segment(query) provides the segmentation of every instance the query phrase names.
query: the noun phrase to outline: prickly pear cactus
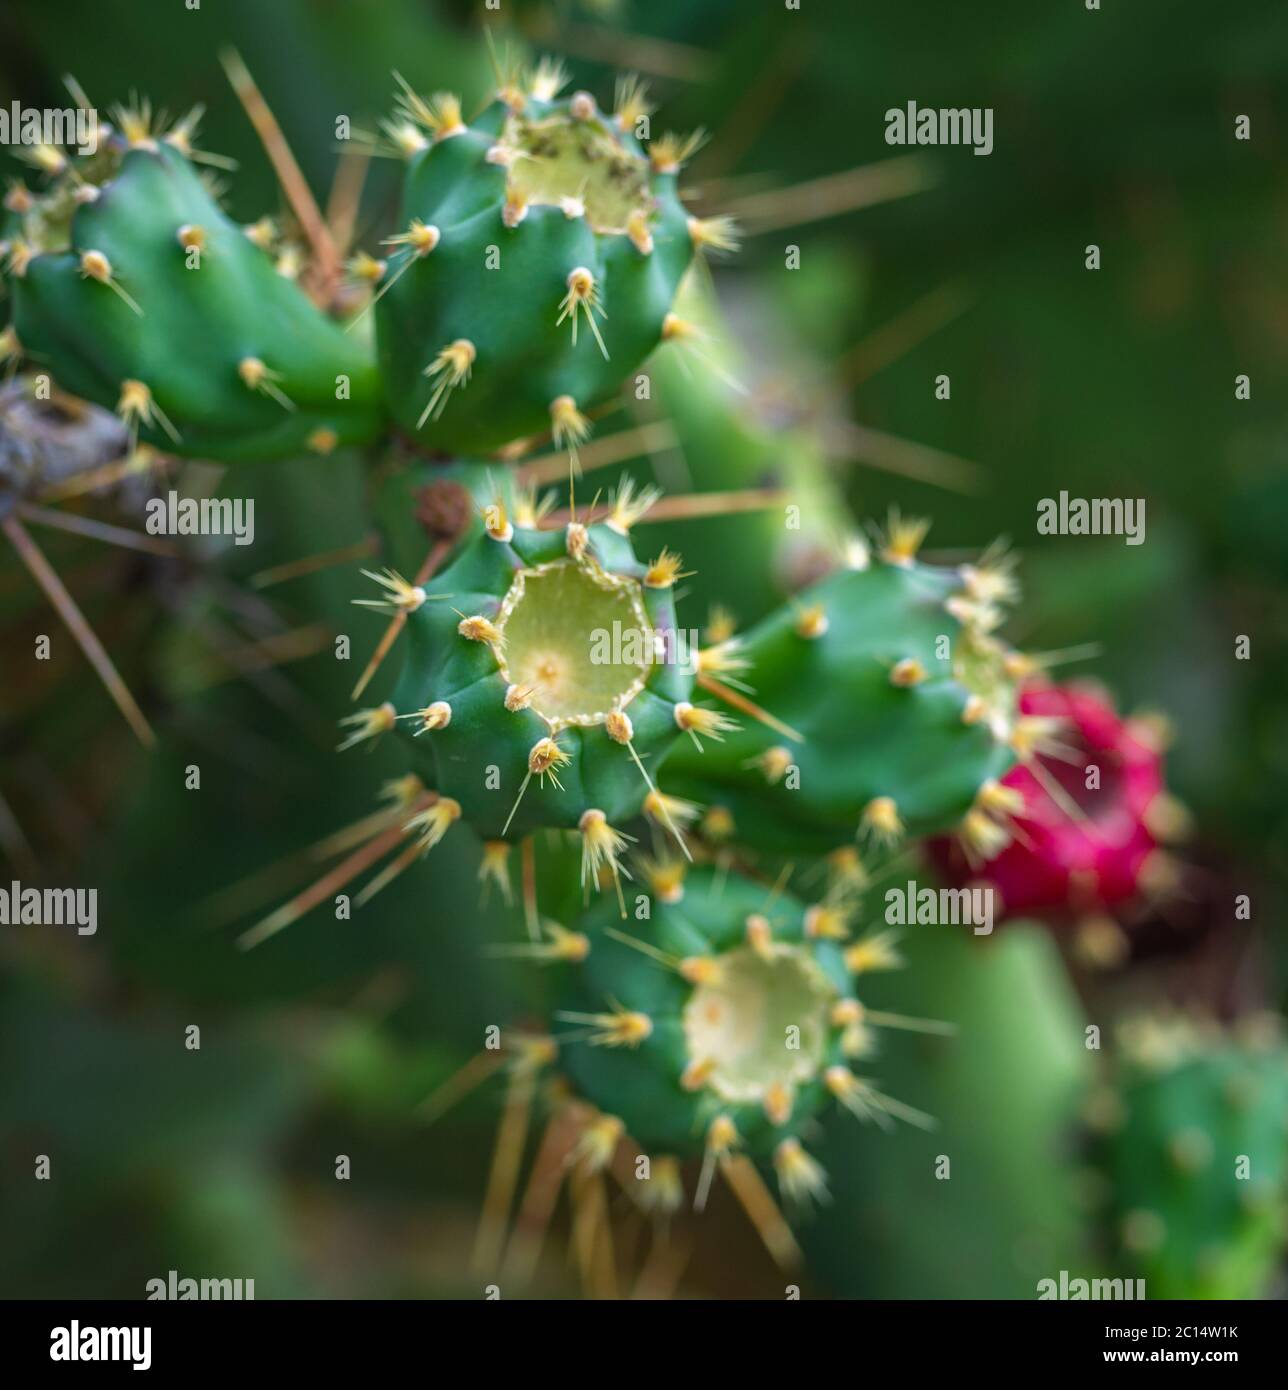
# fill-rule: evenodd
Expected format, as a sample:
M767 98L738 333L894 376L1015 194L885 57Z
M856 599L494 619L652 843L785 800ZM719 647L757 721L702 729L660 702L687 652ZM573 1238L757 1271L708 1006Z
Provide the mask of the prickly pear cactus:
M1114 1079L1094 1096L1087 1115L1097 1136L1093 1147L1105 1183L1107 1223L1127 1264L1143 1277L1150 1298L1253 1298L1265 1295L1288 1242L1288 1051L1273 1024L1258 1019L1227 1035L1213 1025L1172 1019L1139 1021L1124 1026Z
M738 1142L757 1154L789 1155L785 1177L789 1187L802 1131L836 1097L860 1113L882 1112L889 1102L851 1072L848 1064L867 1050L871 1041L850 965L862 966L868 958L826 932L839 916L831 907L804 904L758 883L708 867L684 874L681 865L669 865L646 933L623 932L608 902L597 905L578 923L585 959L569 967L570 985L560 1019L586 1027L586 1044L563 1047L563 1067L585 1097L616 1116L638 1142L686 1156Z
M625 843L612 824L636 815L653 788L649 768L678 736L693 677L676 655L673 587L679 559L664 553L648 564L637 559L629 538L629 494L622 494L619 509L603 523L539 530L533 514L512 515L499 498L489 506L485 527L446 569L424 586L412 586L392 573L378 577L386 597L372 602L407 614L407 650L403 671L390 703L354 716L356 737L400 725L418 754L417 769L440 798L426 815L426 834L436 837L462 816L485 840L518 839L540 826L582 830L590 858L614 865Z
M5 235L15 348L50 367L62 388L118 412L146 440L169 451L231 461L285 457L310 449L325 453L340 443L367 443L380 433L382 418L374 361L359 337L346 333L310 301L284 264L269 253L264 225L244 230L222 212L192 156L190 123L155 132L145 114L119 112L118 125L105 130L97 153L80 157L49 151L50 184L39 194L15 184L6 199L14 217Z
M694 143L664 136L643 149L636 132L646 127L650 109L638 84L619 83L617 110L604 114L587 91L556 100L563 78L555 67L542 66L526 87L509 81L473 123L465 124L457 97L404 95L403 122L392 131L408 160L398 232L387 262L376 262L378 343L385 388L393 417L421 443L451 453L485 453L523 436L551 433L573 447L590 431L586 411L609 397L665 336L676 289L698 246L729 244L728 227L690 218L679 203L676 178Z
M779 724L749 723L695 757L696 749L679 744L661 772L671 790L728 809L739 841L767 849L824 851L859 836L887 842L960 823L982 848L1005 842L1008 799L996 784L1018 756L1029 757L1047 725L1017 716L1010 654L991 634L1014 587L1006 568L994 562L948 570L919 563L914 559L925 525L896 522L873 555L864 542L853 543L849 567L827 578L741 637L707 653L699 681L712 689L724 684L722 665Z

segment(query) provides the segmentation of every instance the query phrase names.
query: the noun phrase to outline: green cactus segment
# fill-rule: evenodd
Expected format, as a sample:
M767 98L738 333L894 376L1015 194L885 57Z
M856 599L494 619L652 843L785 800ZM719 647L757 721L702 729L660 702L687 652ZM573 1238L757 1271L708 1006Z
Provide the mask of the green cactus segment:
M229 461L275 458L371 441L380 431L382 414L373 358L364 342L332 323L217 204L194 164L173 144L149 138L122 148L107 147L88 159L85 171L69 167L46 195L22 199L29 207L8 243L15 331L24 351L70 392L122 413L146 440L168 451Z
M799 741L751 720L719 742L681 743L668 758L661 776L668 791L729 809L739 841L757 848L790 852L827 850L862 834L889 840L941 830L966 818L965 828L986 837L975 798L1014 763L1013 745L1030 731L1015 719L1015 687L1006 674L1007 654L988 632L996 617L970 595L979 572L930 568L903 556L869 559L866 550L852 559L861 567L837 571L747 633L729 649L740 679L754 689L756 703L800 736ZM991 820L988 825L1004 836L1004 827Z
M679 284L693 257L693 240L670 164L656 171L620 118L602 115L586 92L558 102L510 92L490 105L472 126L462 125L446 97L422 116L435 138L411 152L402 201L402 234L389 258L376 310L379 355L390 412L420 443L451 453L485 453L519 438L555 432L570 441L587 428L583 412L604 401L659 343Z
M598 1034L561 1046L562 1065L584 1098L621 1119L632 1138L646 1147L690 1155L704 1152L713 1119L724 1114L753 1153L763 1153L800 1130L826 1103L829 1093L822 1079L828 1066L845 1064L844 1027L833 1023L835 1004L851 995L851 980L837 943L807 936L805 905L749 880L704 867L689 874L670 903L654 898L647 930L638 934L646 953L627 945L611 903L596 904L577 925L590 944L584 961L572 967L562 1016L571 1020L600 1019ZM640 1042L617 1042L610 1010L648 1019L648 1033Z
M628 537L607 524L542 530L513 526L500 505L481 534L464 546L453 563L412 599L408 620L408 652L392 701L421 761L417 770L484 838L515 840L540 827L579 829L587 812L596 810L614 824L637 815L650 788L640 767L653 768L678 734L674 707L691 693L692 677L680 657L672 592L636 559Z
M1288 1049L1278 1037L1253 1028L1246 1037L1224 1037L1184 1023L1148 1023L1126 1029L1117 1085L1096 1097L1089 1116L1101 1132L1096 1147L1108 1184L1112 1228L1130 1265L1144 1278L1149 1298L1255 1298L1265 1294L1288 1244Z

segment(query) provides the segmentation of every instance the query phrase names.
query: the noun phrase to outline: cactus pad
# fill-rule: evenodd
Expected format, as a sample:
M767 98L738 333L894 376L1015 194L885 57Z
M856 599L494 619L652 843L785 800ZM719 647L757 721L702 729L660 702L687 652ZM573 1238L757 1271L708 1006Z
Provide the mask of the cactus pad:
M867 1014L854 993L858 973L901 964L885 936L847 944L834 904L809 906L765 884L705 866L686 874L674 866L654 876L652 909L646 930L625 931L607 901L595 905L576 924L577 951L568 950L568 983L558 1017L572 1028L560 1047L560 1063L581 1096L615 1119L636 1144L682 1158L704 1153L715 1160L735 1148L772 1160L788 1197L821 1196L824 1176L800 1146L800 1134L836 1098L859 1116L886 1122L890 1114L921 1121L926 1118L884 1096L848 1066L872 1048L871 1023L890 1022L889 1015Z
M692 259L695 244L720 235L686 216L675 187L685 149L672 140L654 141L647 157L634 133L647 114L637 88L626 88L615 115L603 114L587 92L555 101L558 79L541 69L527 92L511 84L468 126L455 98L406 96L401 145L408 157L399 232L384 268L376 310L380 360L390 411L424 445L450 453L484 453L521 437L553 432L558 443L575 445L590 427L584 412L605 400L659 343L680 280Z
M999 618L993 593L1008 577L986 566L945 569L916 563L898 533L871 559L865 546L856 548L851 567L834 573L728 646L726 661L785 730L754 723L703 750L700 760L691 746L679 744L662 770L668 789L729 810L739 842L787 852L828 850L859 834L881 840L924 834L961 821L986 843L1005 833L989 801L996 782L1039 731L1038 725L1017 717L1009 655L990 633Z
M1270 1025L1250 1024L1233 1035L1179 1020L1150 1020L1125 1026L1115 1086L1095 1096L1088 1115L1098 1133L1095 1149L1108 1183L1110 1224L1129 1262L1144 1277L1149 1298L1254 1298L1265 1294L1288 1238L1288 1050Z
M607 523L540 530L531 514L512 521L500 499L488 508L486 526L433 581L418 589L386 575L389 605L407 611L408 653L391 705L419 756L417 770L451 808L487 839L517 839L539 826L581 830L600 843L613 864L621 844L608 824L635 816L650 789L645 771L678 736L675 709L689 694L693 678L677 655L672 579L664 563L637 561L625 529Z
M280 457L374 439L382 420L373 359L362 342L326 317L262 247L221 210L187 151L187 139L139 132L131 138L113 129L93 155L64 164L48 191L38 195L17 187L8 195L15 214L6 236L16 340L38 365L49 364L62 388L121 413L146 440L173 452L231 461Z

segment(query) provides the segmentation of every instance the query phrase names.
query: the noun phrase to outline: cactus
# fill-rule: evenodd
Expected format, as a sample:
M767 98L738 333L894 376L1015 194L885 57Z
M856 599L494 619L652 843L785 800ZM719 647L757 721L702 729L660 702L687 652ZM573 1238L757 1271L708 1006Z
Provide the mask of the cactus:
M695 247L730 244L724 224L689 219L677 197L677 174L695 144L666 135L651 143L646 157L637 135L651 111L639 84L620 83L616 112L606 116L587 92L556 100L563 79L556 67L542 66L526 90L507 80L493 102L468 126L454 96L425 99L405 90L402 123L395 132L408 158L396 247L382 275L376 316L381 368L392 415L418 442L456 455L490 451L523 436L552 432L558 442L579 443L590 426L586 412L609 397L668 332L668 314Z
M894 1105L850 1072L848 1063L872 1047L864 1009L853 993L856 972L900 963L886 936L845 947L842 913L831 903L807 905L740 876L704 866L685 875L679 864L655 868L653 910L644 936L620 931L607 902L591 909L576 925L584 958L569 965L570 984L557 1018L584 1028L588 1044L562 1047L562 1067L584 1098L621 1119L627 1133L644 1145L689 1157L734 1140L758 1155L788 1156L778 1166L788 1192L801 1133L833 1097L869 1117Z
M711 691L726 690L722 666L746 682L778 724L732 733L698 759L693 748L678 745L660 773L671 790L730 811L738 841L769 850L824 852L859 836L882 842L921 835L959 823L977 845L994 845L1007 834L999 818L1009 801L998 797L997 782L1017 756L1027 759L1051 729L1048 723L1016 714L1012 671L1015 659L990 632L1000 619L998 603L1014 592L1007 566L994 560L958 569L935 568L914 561L925 525L896 520L873 556L863 541L852 542L848 566L809 589L739 639L707 653L698 681Z
M52 183L38 195L17 184L7 197L15 222L6 235L16 343L39 364L51 364L60 386L122 415L142 438L168 451L231 461L287 457L309 448L326 453L338 443L368 443L379 435L382 411L370 351L315 307L289 273L292 259L273 261L264 224L245 231L223 213L193 159L191 120L162 133L139 112L121 112L96 153L79 159L51 151Z
M509 846L522 844L526 941L497 949L557 966L553 1028L505 1037L511 1087L485 1212L485 1249L512 1194L538 1072L554 1069L556 1114L569 1118L571 1145L561 1162L582 1225L602 1174L638 1145L651 1160L639 1204L666 1217L684 1201L683 1161L695 1159L697 1206L722 1173L782 1264L800 1254L755 1165L771 1164L788 1203L823 1198L827 1179L804 1145L834 1101L864 1120L931 1122L850 1068L870 1056L874 1027L947 1031L936 1023L865 1007L855 977L902 964L887 931L850 938L854 882L887 845L955 827L978 857L1003 844L1017 796L998 779L1048 746L1055 720L1019 714L1014 691L1027 662L993 635L1015 586L1003 555L949 570L917 561L925 524L894 519L874 549L851 540L842 567L738 638L720 633L687 664L675 602L684 563L668 546L638 553L631 534L660 496L623 478L605 505L578 506L576 483L594 415L661 342L700 348L701 330L674 311L681 280L697 257L735 244L730 222L687 215L676 182L697 141L666 135L642 145L649 109L640 85L623 81L611 116L585 91L559 100L560 71L543 63L525 84L500 72L492 101L468 124L456 97L403 90L400 111L384 132L406 163L398 222L383 258L357 253L344 288L306 215L314 262L262 223L244 230L227 219L197 167L191 119L166 130L143 109L119 112L101 150L84 160L44 151L45 191L11 190L4 236L15 314L3 351L29 355L84 398L116 409L138 440L229 462L366 446L394 564L366 572L377 589L357 601L390 619L354 694L360 695L401 633L403 667L387 698L345 717L344 749L399 731L409 759L380 810L314 847L342 862L238 939L252 947L372 869L357 908L460 826L483 842L480 878L510 902ZM776 856L839 852L854 872L811 905L753 876ZM807 479L812 542L834 521L818 443L802 423L795 480ZM767 429L752 422L714 464L719 486L774 455ZM530 490L549 473L526 451L547 436L571 475L566 513ZM703 445L732 414L726 401L696 402L682 424ZM630 933L623 880L639 874L649 928ZM536 831L558 831L541 867L556 885L537 907ZM714 510L680 503L667 517L685 524ZM772 582L745 597L755 611L772 601ZM770 537L747 548L769 573ZM571 836L579 836L580 872L564 856ZM613 889L615 898L588 906L591 889ZM751 531L724 531L725 552ZM714 564L710 592L731 578ZM629 848L651 834L651 857Z
M504 1046L511 1059L510 1104L530 1104L535 1076L544 1069L556 1072L554 1124L571 1129L564 1172L533 1176L533 1187L567 1175L574 1188L611 1170L642 1211L668 1218L686 1203L685 1164L691 1163L693 1205L702 1211L717 1173L726 1181L775 1258L787 1268L801 1259L795 1238L760 1177L758 1163L772 1167L785 1204L797 1213L827 1197L827 1175L803 1145L834 1101L854 1116L889 1128L896 1119L929 1128L931 1117L883 1093L871 1078L851 1070L871 1058L881 1027L948 1033L946 1025L866 1008L857 995L865 976L904 964L888 931L848 938L854 901L833 891L809 906L776 885L760 883L729 869L662 859L643 863L650 893L635 899L641 930L625 931L608 901L593 905L564 925L547 919L540 939L497 949L557 970L553 1034L544 1037L507 1029ZM503 1125L494 1172L514 1179L523 1137ZM509 1207L493 1186L487 1207L494 1213ZM499 1230L484 1245L500 1246Z
M487 526L446 569L425 586L411 586L394 574L379 576L386 597L370 602L407 611L407 658L391 703L353 716L358 736L400 722L420 757L416 766L441 796L425 813L426 836L434 843L452 821L461 816L486 840L518 839L540 826L582 830L591 859L615 864L622 843L611 824L636 814L653 785L645 767L677 738L693 677L671 655L676 626L672 591L679 559L664 552L648 565L637 560L629 539L632 494L623 490L607 523L539 531L535 514L519 514L517 526L501 499L489 505Z
M1288 1056L1275 1020L1246 1020L1231 1032L1186 1018L1142 1018L1124 1024L1110 1081L1090 1098L1087 1109L1105 1202L1103 1213L1124 1265L1143 1277L1150 1298L1253 1298L1265 1295L1288 1244Z

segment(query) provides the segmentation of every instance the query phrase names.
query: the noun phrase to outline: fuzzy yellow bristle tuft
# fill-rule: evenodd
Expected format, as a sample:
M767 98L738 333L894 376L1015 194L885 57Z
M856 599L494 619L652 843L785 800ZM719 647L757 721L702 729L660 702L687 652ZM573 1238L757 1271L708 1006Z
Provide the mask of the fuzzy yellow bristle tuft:
M786 1198L798 1204L805 1205L812 1201L822 1202L828 1199L826 1176L821 1166L806 1153L797 1139L789 1138L782 1141L774 1151L773 1162L782 1192Z
M680 701L674 708L674 718L678 728L690 734L697 746L701 748L700 738L707 737L721 742L725 733L736 731L740 726L721 711Z
M722 843L732 838L737 830L732 812L724 806L711 806L706 812L701 821L700 827L703 837L713 843Z
M807 640L815 640L825 635L829 627L829 620L823 604L813 604L798 610L794 624L797 635Z
M605 718L605 731L614 742L624 745L629 744L634 736L633 724L629 716L623 710L611 710Z
M594 97L587 91L577 91L571 98L569 102L569 113L575 121L587 121L595 118L599 112Z
M1022 716L1016 719L1009 738L1009 743L1020 762L1028 762L1041 755L1051 752L1058 747L1058 734L1065 726L1065 721L1056 717L1032 716Z
M528 686L521 686L517 684L509 684L504 697L504 706L508 712L518 712L530 707L535 695L535 688Z
M897 508L893 508L890 513L880 552L881 559L889 564L906 567L913 563L927 535L930 525L927 519L903 518Z
M709 1058L696 1058L689 1061L681 1074L680 1083L683 1089L690 1092L698 1091L707 1085L717 1066L716 1062Z
M432 383L432 393L418 421L417 428L421 430L430 418L440 418L453 392L468 383L477 354L474 344L469 339L459 338L441 349L422 373Z
M927 679L927 672L923 664L915 658L905 658L895 663L890 672L890 683L896 687L907 688L920 684Z
M588 1035L588 1041L595 1046L636 1048L653 1034L653 1022L647 1014L615 1006L611 1012L592 1014L560 1014L565 1020L587 1023L593 1031Z
M402 719L413 719L419 721L419 727L416 731L417 736L424 733L447 727L451 723L452 712L450 704L445 701L436 701L410 714L398 716Z
M15 237L8 244L8 254L6 265L9 272L16 278L25 278L34 255L33 249L21 238Z
M900 937L897 931L887 930L864 937L847 948L844 954L846 968L855 975L884 970L898 969L904 966L905 960L895 947Z
M582 838L581 880L583 887L598 882L600 870L607 867L615 880L620 876L632 877L619 860L632 839L610 826L604 812L597 808L590 808L583 813L578 822L578 829Z
M600 298L598 286L592 271L582 265L571 270L566 279L566 293L560 302L556 326L560 326L567 320L571 320L571 334L573 346L577 344L579 320L583 315L605 360L609 360L609 354L595 317L606 317Z
M424 792L424 785L420 778L412 772L401 777L387 780L380 789L380 799L392 805L395 809L402 810L411 806Z
M589 543L589 530L584 524L577 522L570 522L565 531L565 549L570 557L579 561L585 556Z
M554 921L548 920L541 925L547 940L539 943L529 943L523 953L541 961L552 963L582 963L588 958L591 948L591 941L585 934L571 931Z
M562 788L557 776L557 770L571 762L572 755L559 745L555 739L547 736L537 741L529 752L528 765L530 773L540 777L549 776L556 787Z
M755 760L770 785L777 785L793 765L793 758L790 750L778 744L765 750Z
M740 1137L733 1121L728 1115L720 1114L713 1118L708 1128L705 1141L706 1148L717 1156L724 1156L740 1143Z
M709 956L690 956L682 959L679 963L678 972L685 981L696 986L718 986L724 978L724 969L717 958Z
M651 509L661 497L661 490L651 485L638 489L633 479L626 477L621 480L611 499L611 511L604 523L619 534L625 536Z
M429 147L430 143L414 123L406 120L382 120L379 125L394 153L401 158L409 160Z
M517 228L525 219L528 213L529 206L527 198L520 192L512 189L508 191L502 210L502 222L509 229Z
M295 406L281 390L277 383L282 380L281 374L269 368L259 357L248 356L241 359L237 365L237 374L247 388L251 391L266 395L288 410L294 411Z
M188 250L196 250L201 251L205 247L207 236L205 229L198 225L192 224L183 224L176 230L176 239L181 248Z
M377 707L361 710L342 718L339 722L342 727L348 727L352 730L338 746L338 751L344 751L362 742L373 740L395 728L397 716L395 708L391 703L386 702Z
M478 877L486 892L488 886L494 884L498 889L504 902L508 905L513 899L508 867L511 848L508 842L501 840L484 841L478 872Z
M753 913L747 917L744 927L745 940L755 953L763 959L770 959L774 954L774 947L771 922L763 914Z
M469 640L483 642L495 647L503 645L503 639L500 631L487 617L480 615L462 616L457 626L458 634Z
M664 547L657 557L650 563L643 578L643 582L646 587L660 589L672 587L679 579L687 577L693 572L682 571L682 556Z
M573 1150L572 1158L586 1171L592 1173L602 1171L610 1162L625 1131L624 1123L616 1116L600 1115L587 1125Z
M278 231L275 221L267 215L243 227L243 232L249 241L260 249L267 252L271 250L278 236Z
M570 395L562 395L551 401L550 414L553 440L557 448L566 448L575 455L577 446L589 437L591 430L590 420L578 409L575 399Z
M665 794L653 787L645 796L642 806L643 813L649 820L668 829L674 826L687 826L693 824L701 814L701 807L693 801Z
M507 543L514 537L514 526L510 521L504 500L498 494L493 497L492 501L482 507L482 518L485 532L489 538L500 543Z
M516 484L513 489L512 500L515 522L523 529L538 529L545 518L553 509L557 500L553 492L549 492L537 499L535 487L530 484Z
M1016 556L1008 552L1003 541L988 547L976 565L964 564L959 571L966 592L971 598L990 605L1014 603L1019 596L1019 586L1014 574Z
M750 664L749 659L742 654L740 644L736 638L731 637L723 641L700 649L697 656L697 665L700 672L710 675L726 675L737 674L747 670Z
M624 132L633 132L641 120L651 115L655 109L648 99L648 87L637 74L625 74L618 77L615 87L614 120L619 129Z
M423 587L411 584L393 569L387 569L379 573L363 569L360 573L380 586L384 592L376 599L358 599L351 601L356 605L396 613L411 613L417 611L427 600L427 595Z
M569 80L566 68L560 60L542 57L531 71L528 77L527 88L532 97L538 101L545 102L553 100Z
M448 92L438 92L427 98L420 96L398 74L394 73L401 89L398 99L399 110L408 118L425 129L436 140L444 140L462 134L466 128L462 118L461 101L455 94Z
M640 1186L639 1202L643 1209L657 1216L670 1217L680 1210L684 1203L685 1194L680 1163L674 1156L657 1156L651 1159L649 1179Z
M707 642L712 646L720 646L728 642L734 635L737 629L736 618L727 608L719 604L714 604L709 611L705 634Z
M664 858L659 860L645 859L642 866L645 876L653 892L662 903L673 905L683 900L686 865L682 859Z
M700 128L687 135L667 132L650 143L648 150L650 163L655 172L663 174L675 174L689 161L706 142L707 136L705 131Z
M179 436L173 425L157 404L148 386L140 380L128 379L123 381L116 409L123 421L133 430L141 424L150 427L155 419L172 439L178 443Z
M440 797L434 804L414 816L407 823L405 829L419 834L419 847L422 852L427 852L439 843L450 827L461 818L462 810L460 803L449 797Z
M710 252L727 254L736 252L741 244L737 223L727 215L708 218L688 218L688 231L694 250L699 253Z
M814 939L845 940L850 934L850 924L853 913L847 908L837 903L819 903L808 906L804 915L804 929L806 936Z
M646 256L652 254L655 244L649 214L641 209L636 209L628 217L626 227L626 235L639 253Z
M419 218L412 218L406 231L385 239L383 244L392 246L401 250L409 250L417 257L425 257L435 250L442 238L438 226L424 223Z
M869 876L858 850L853 846L842 846L828 854L825 860L829 882L834 891L848 895L862 893L869 885Z
M3 205L6 210L21 216L27 214L35 206L35 201L29 190L20 182L16 180L11 180L3 200Z
M774 1082L766 1089L763 1099L763 1110L770 1123L776 1127L784 1125L790 1120L794 1104L794 1097L791 1087L782 1082Z
M987 715L987 703L981 695L973 694L968 697L962 709L961 718L963 723L969 726L981 722Z
M1023 794L1017 789L1003 784L995 780L989 779L982 784L976 794L975 803L978 808L992 815L1014 817L1023 812L1025 804Z
M903 836L904 828L895 800L888 796L881 796L872 799L863 810L860 823L860 831L878 843L893 844Z
M1039 663L1033 656L1014 650L1004 653L1001 664L1003 673L1010 681L1023 681L1032 678L1040 669Z

